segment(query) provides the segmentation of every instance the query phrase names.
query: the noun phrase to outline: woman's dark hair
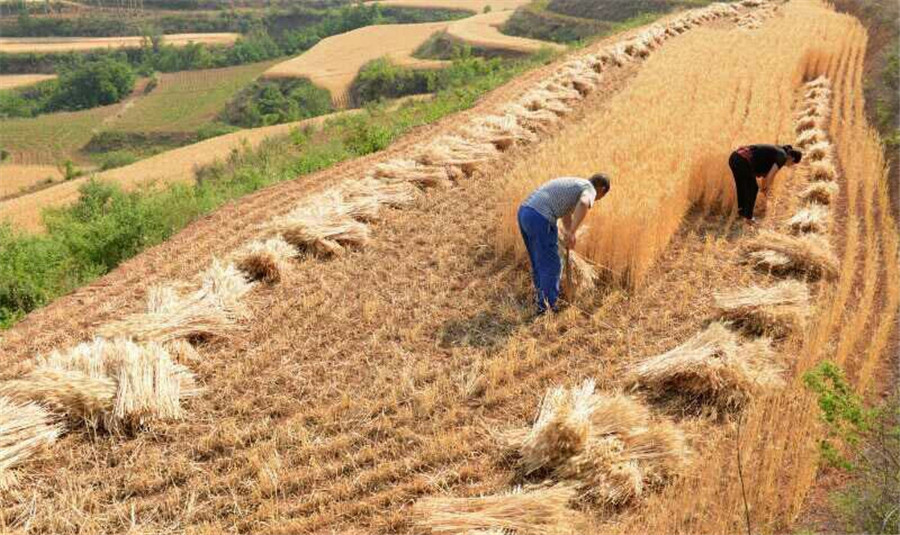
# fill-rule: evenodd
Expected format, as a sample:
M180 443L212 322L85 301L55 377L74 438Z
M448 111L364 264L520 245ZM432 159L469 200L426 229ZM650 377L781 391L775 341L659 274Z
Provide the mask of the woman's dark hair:
M798 150L794 149L792 145L783 145L782 148L787 154L795 163L799 163L802 159L802 153Z
M611 187L609 177L601 173L591 176L589 180L594 187L598 191L602 188L605 193L609 192Z

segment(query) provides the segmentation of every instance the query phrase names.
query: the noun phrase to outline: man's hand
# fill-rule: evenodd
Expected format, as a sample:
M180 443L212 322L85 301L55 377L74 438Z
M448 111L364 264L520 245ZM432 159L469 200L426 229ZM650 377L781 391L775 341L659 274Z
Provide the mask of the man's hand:
M564 243L567 249L574 249L576 245L577 238L575 232L564 231Z

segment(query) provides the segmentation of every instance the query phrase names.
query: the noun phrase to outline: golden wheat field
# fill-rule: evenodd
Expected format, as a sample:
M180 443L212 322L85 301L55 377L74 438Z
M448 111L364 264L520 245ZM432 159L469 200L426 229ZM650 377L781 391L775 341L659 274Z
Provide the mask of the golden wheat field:
M0 198L5 197L19 193L23 190L40 185L40 183L57 181L62 178L62 174L56 166L48 165L30 165L2 164L0 167Z
M416 7L421 8L452 9L468 10L478 13L483 13L486 7L490 7L492 11L504 11L513 10L528 4L528 0L382 0L378 3L387 6Z
M12 37L0 38L0 52L7 53L37 53L68 52L112 48L140 48L145 38L138 36L134 37L97 37L93 38L81 37ZM169 45L182 46L192 43L200 43L214 45L226 45L233 44L241 35L234 33L189 33L187 34L170 34L164 36L164 42Z
M13 89L13 88L29 86L39 82L48 80L55 79L57 75L37 74L6 74L4 75L0 75L0 90Z
M817 0L794 0L788 4L732 7L716 4L600 41L499 87L471 109L415 131L382 152L256 192L213 213L93 283L28 316L0 338L0 531L30 533L209 532L324 533L781 533L798 531L819 471L818 443L825 435L814 397L802 386L801 374L827 357L842 365L859 394L878 388L896 350L900 241L888 198L882 142L866 122L862 88L867 35L859 21ZM509 212L542 179L602 170L612 174L612 192L593 208L576 254L577 285L567 288L568 305L559 314L533 318L531 276L517 243ZM745 231L734 219L727 166L722 161L737 144L766 141L799 144L814 129L816 150L775 183L757 231ZM756 16L752 29L739 21Z
M307 78L313 83L329 90L337 103L345 103L347 94L361 67L376 59L387 57L399 65L419 69L439 69L447 66L450 62L415 58L412 54L435 33L444 32L453 37L474 46L524 53L534 52L544 47L563 49L560 45L502 34L497 28L511 16L512 11L499 11L493 13L481 14L456 21L446 22L368 26L324 39L309 50L296 57L276 65L265 72L263 76L271 78Z

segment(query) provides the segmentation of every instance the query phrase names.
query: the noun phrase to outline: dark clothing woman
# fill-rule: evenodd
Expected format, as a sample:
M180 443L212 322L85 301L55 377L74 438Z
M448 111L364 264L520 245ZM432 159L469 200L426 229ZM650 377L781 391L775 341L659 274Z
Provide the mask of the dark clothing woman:
M736 185L737 201L740 215L749 220L753 220L753 213L759 188L755 177L767 177L775 166L779 170L793 157L788 155L789 146L758 144L738 148L729 158L729 165L732 171ZM800 161L797 157L795 161Z

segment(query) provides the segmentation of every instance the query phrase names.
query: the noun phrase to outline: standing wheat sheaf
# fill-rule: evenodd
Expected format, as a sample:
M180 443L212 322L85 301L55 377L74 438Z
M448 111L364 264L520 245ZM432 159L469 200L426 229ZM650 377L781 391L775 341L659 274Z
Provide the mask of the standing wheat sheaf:
M45 408L33 402L23 402L12 399L0 393L0 491L17 485L18 479L12 469L39 452L44 448L54 443L62 431L62 428Z

